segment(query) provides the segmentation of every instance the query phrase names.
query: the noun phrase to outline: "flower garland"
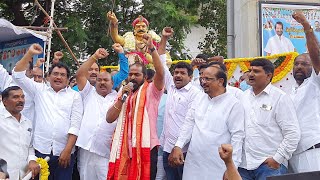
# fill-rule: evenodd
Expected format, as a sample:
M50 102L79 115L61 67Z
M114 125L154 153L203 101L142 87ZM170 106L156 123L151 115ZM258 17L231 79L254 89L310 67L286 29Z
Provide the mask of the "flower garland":
M129 52L134 51L135 51L136 48L135 47L136 43L135 45L136 40L134 35L133 32L127 32L123 35L124 41L125 43L123 48L127 51ZM161 37L154 32L155 31L149 30L148 32L152 37L155 42L159 43L161 39Z
M274 74L272 81L272 83L275 83L279 81L283 78L292 70L293 66L294 59L298 56L298 52L291 52L287 53L277 54L274 55L262 57L270 60L277 59L273 64L275 65L275 69ZM248 71L250 66L250 62L258 58L263 58L261 57L255 57L251 58L245 58L225 59L224 61L227 67L228 72L227 76L229 80L232 76L237 66L238 65L239 65L242 72L244 72Z
M190 64L191 64L191 60L174 60L173 62L172 60L172 65L174 65L180 62L184 62Z
M49 168L49 166L46 160L42 158L37 158L36 162L40 165L41 168L40 173L40 180L48 180L48 176L50 175Z
M233 75L233 74L237 67L237 63L233 63L227 62L225 64L226 66L228 71L227 75L227 79L230 79Z
M275 66L274 77L273 75L272 83L275 83L279 81L283 78L292 70L294 62L294 59L298 56L298 52L291 52L287 53L277 54L274 55L262 57L271 60L277 59L273 63ZM261 57L253 57L251 58L243 58L225 59L224 61L228 71L228 72L227 76L229 80L233 75L233 74L237 67L239 65L242 72L245 72L249 70L250 66L250 62L258 58L263 58ZM119 69L119 66L103 66L102 65L101 70L110 69ZM179 63L177 62L182 62L191 63L191 60L174 60L173 62L172 60L172 65Z

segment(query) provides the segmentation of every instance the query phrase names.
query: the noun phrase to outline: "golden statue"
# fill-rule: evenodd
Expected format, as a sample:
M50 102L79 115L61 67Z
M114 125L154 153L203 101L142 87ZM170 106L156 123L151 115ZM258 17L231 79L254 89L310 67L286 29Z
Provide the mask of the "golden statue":
M144 42L142 41L143 37L142 39L143 34L148 33L152 35L154 45L157 47L158 42L159 43L161 39L159 35L157 35L154 31L150 30L148 30L149 26L149 23L147 19L140 15L139 16L139 17L134 20L132 24L134 31L132 32L127 32L122 36L121 37L118 33L118 20L114 13L109 11L107 14L107 17L110 22L111 26L110 31L111 36L114 42L117 43L121 44L126 52L129 62L129 64L132 64L137 61L141 62L144 64L152 64L152 58L150 54L148 53L148 49ZM167 52L167 63L172 62L170 55Z

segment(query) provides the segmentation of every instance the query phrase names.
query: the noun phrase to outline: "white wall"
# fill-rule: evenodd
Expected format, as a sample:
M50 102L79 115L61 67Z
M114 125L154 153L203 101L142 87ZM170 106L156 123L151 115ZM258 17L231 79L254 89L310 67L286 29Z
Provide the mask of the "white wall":
M195 26L191 27L191 33L188 34L184 42L185 48L190 50L187 53L193 58L197 57L195 56L197 55L201 53L201 52L198 48L199 42L201 42L204 40L205 34L209 33L208 32L205 28L199 25L200 26Z

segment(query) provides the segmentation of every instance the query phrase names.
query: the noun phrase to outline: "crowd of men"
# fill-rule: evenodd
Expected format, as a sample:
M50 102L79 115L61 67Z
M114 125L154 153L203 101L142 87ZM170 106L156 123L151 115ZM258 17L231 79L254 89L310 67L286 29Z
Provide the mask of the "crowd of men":
M70 180L75 169L79 170L80 180L154 179L183 180L194 179L263 180L267 177L285 174L289 172L299 173L320 170L320 103L319 99L320 83L320 48L311 26L301 12L295 12L292 17L304 27L309 54L300 54L294 61L293 73L296 83L291 93L287 94L271 84L274 71L273 62L263 58L253 60L250 64L250 70L244 76L242 85L246 91L227 85L227 70L221 57L211 58L212 62L208 62L205 56L200 56L193 61L192 65L182 62L175 65L172 74L166 64L166 43L173 34L173 29L168 27L163 29L159 47L155 47L150 34L143 34L142 38L148 49L153 61L154 71L146 69L143 63L136 62L129 66L123 47L116 42L112 47L118 54L120 70L111 73L99 71L97 60L108 57L108 52L100 47L77 71L75 77L71 77L69 68L59 61L61 54L57 53L45 79L38 63L33 68L32 57L43 52L42 47L37 44L31 45L24 57L17 63L11 75L0 65L0 89L2 93L2 103L0 107L0 145L0 158L6 161L7 171L0 172L0 179L9 178L15 180L21 179L28 172L32 172L32 178L38 178L40 169L35 159L49 157L50 180ZM194 66L199 75L193 78ZM129 82L122 86L123 81Z

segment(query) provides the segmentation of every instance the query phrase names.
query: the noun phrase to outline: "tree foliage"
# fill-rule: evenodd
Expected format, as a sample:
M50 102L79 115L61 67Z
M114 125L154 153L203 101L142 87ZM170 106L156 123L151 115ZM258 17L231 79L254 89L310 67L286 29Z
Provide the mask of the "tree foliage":
M201 13L199 21L199 24L209 30L209 34L208 32L205 37L204 42L201 42L198 47L199 48L205 53L211 55L220 55L226 57L227 49L226 44L227 46L227 5L226 0L210 0L201 7Z
M129 0L56 0L54 18L58 27L68 27L68 32L62 32L64 37L77 57L81 59L86 59L89 54L93 54L99 47L107 48L111 55L105 60L100 61L100 65L113 65L117 64L117 57L111 48L113 42L110 36L106 36L109 23L105 16L108 11L114 11L119 21L119 34L134 30L130 23L141 14L149 20L151 29L160 34L163 27L170 26L174 28L175 33L173 38L169 41L172 47L170 54L175 59L183 59L188 57L184 50L183 40L190 31L190 26L197 23L211 30L206 36L205 41L198 46L206 53L225 55L226 33L226 5L225 0L156 0L144 0L142 1ZM16 25L48 26L48 24L44 24L45 18L44 14L34 4L34 0L2 0L0 3L0 16L7 19ZM60 40L56 33L54 33L52 43L52 51L61 50L66 54L65 62L70 65L74 64L73 60ZM49 12L51 5L51 0L39 0L42 6Z

